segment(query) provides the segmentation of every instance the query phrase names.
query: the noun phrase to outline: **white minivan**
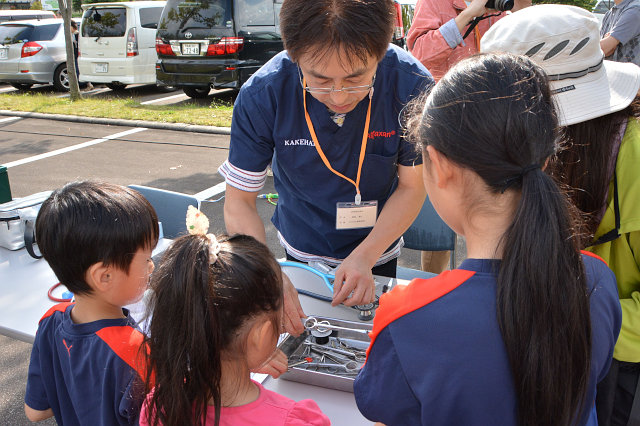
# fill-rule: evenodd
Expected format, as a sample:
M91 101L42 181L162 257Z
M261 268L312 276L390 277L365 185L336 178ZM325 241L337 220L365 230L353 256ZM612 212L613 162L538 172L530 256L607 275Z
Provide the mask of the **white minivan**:
M130 2L98 3L81 5L84 11L80 28L78 65L81 82L103 83L113 90L120 90L130 84L156 84L155 68L157 57L155 45L156 30L165 1L134 1Z

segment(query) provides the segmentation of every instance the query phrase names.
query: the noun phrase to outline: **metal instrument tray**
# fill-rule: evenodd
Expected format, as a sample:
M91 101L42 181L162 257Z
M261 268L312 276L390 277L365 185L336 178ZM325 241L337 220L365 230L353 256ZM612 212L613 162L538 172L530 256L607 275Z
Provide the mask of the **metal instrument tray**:
M364 364L363 354L369 346L370 340L368 334L347 330L334 330L329 337L329 342L322 345L328 349L352 350L358 353L357 366L357 372L341 372L321 367L311 367L305 368L305 364L290 367L280 378L287 380L333 389L349 392L353 392L353 384L357 373ZM278 346L288 358L290 364L308 357L313 359L314 364L321 361L322 356L309 348L309 343L317 344L315 338L308 329L299 336L287 335ZM365 323L315 316L320 321L327 321L332 325L348 328L371 331L373 325ZM326 360L325 363L335 363L331 360Z

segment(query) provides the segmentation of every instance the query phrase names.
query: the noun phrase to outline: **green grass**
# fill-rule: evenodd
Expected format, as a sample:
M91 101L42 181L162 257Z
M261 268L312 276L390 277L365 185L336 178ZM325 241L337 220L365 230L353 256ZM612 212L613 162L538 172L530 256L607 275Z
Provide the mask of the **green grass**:
M0 94L0 109L8 110L96 117L152 121L226 127L230 127L233 106L230 102L214 100L210 105L187 104L175 105L142 105L137 101L131 98L118 98L100 99L87 97L73 103L67 98L61 98L44 94L34 93Z

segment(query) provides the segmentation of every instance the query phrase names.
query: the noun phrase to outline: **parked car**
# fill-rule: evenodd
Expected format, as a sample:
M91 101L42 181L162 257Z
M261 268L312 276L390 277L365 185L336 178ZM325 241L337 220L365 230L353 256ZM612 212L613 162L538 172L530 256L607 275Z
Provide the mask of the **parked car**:
M38 19L52 19L56 18L55 14L51 11L39 10L0 10L0 22L12 21L16 21Z
M156 75L158 84L180 87L189 97L198 98L207 96L211 88L232 88L239 89L248 78L272 57L284 48L279 32L278 17L282 0L168 0L159 22L156 41L156 49L158 56Z
M84 11L80 28L78 64L81 82L104 83L113 90L120 90L129 84L156 84L156 76L155 69L157 58L155 44L156 30L165 1L137 1L133 2L98 3L81 5Z
M69 91L69 82L67 72L65 43L62 19L54 18L53 19L33 20L0 23L0 82L9 83L16 88L23 90L29 89L34 83L52 83L57 91Z
M591 12L596 16L599 21L600 25L602 25L603 20L605 13L615 5L614 0L598 0Z
M395 0L396 16L396 24L392 40L393 43L407 50L406 40L406 36L413 20L415 5L415 0Z

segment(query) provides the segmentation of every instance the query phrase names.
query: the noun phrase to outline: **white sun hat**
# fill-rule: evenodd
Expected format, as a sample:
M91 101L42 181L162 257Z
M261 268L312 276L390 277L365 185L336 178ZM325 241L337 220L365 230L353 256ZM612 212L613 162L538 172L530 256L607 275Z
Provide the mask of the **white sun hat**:
M623 63L604 60L604 54L600 47L599 24L595 16L582 8L566 5L544 4L526 8L505 17L492 26L481 39L481 52L506 52L527 56L546 71L549 77L551 88L558 111L559 124L565 126L585 121L624 109L634 100L640 88L640 67L630 63Z

